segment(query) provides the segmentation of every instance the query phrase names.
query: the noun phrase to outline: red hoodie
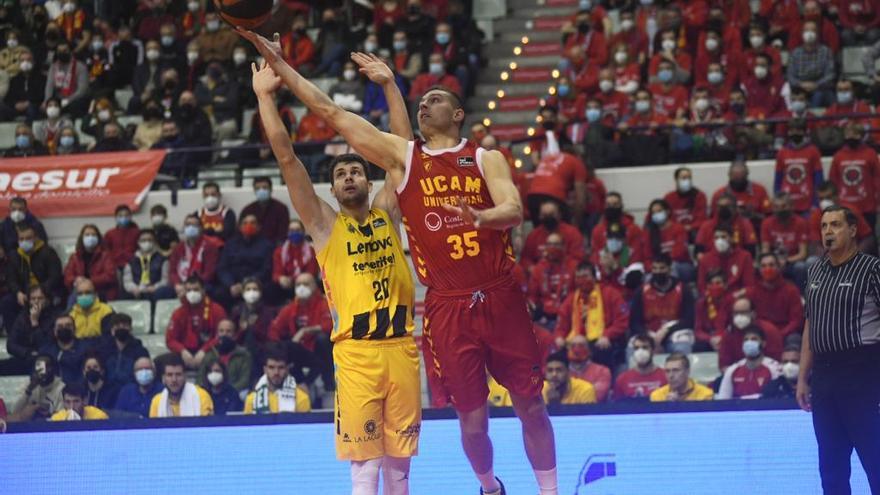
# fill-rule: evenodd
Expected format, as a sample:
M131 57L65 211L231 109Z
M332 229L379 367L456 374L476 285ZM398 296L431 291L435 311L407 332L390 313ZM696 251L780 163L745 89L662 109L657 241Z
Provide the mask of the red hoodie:
M186 301L177 309L173 313L166 332L166 345L171 352L178 353L187 350L192 353L209 350L216 345L216 330L220 321L227 317L225 310L219 305L206 296L200 304L192 306Z
M880 162L876 151L866 145L862 144L855 148L844 146L834 154L828 179L835 184L839 192L839 198L841 202L851 203L863 213L873 214L878 208L878 194L880 194Z

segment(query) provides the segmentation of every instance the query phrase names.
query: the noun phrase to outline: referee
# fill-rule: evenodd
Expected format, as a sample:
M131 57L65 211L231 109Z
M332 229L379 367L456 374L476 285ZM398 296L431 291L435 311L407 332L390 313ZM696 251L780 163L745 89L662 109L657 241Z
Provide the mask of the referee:
M850 461L853 448L857 452L874 495L880 495L880 259L859 252L856 239L857 219L851 210L840 206L831 206L823 211L821 219L821 234L827 255L809 269L806 291L806 317L797 390L797 401L804 410L813 412L813 423L818 445L819 466L823 490L826 495L850 494Z

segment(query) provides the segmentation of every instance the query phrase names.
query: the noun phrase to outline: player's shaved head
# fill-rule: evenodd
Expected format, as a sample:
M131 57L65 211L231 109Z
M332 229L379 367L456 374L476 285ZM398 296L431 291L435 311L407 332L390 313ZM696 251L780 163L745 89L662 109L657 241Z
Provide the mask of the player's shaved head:
M437 85L430 88L426 91L422 97L422 101L427 98L433 93L438 92L444 95L444 96L449 102L452 105L453 109L458 109L463 108L462 99L458 94L447 87L439 85Z

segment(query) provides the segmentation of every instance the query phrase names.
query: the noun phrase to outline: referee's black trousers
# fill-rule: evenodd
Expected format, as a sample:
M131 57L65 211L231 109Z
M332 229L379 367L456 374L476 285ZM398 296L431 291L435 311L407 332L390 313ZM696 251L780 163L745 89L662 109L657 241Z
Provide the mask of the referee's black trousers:
M880 495L880 363L875 352L862 352L858 350L827 356L817 355L812 374L812 399L813 423L818 445L820 475L825 495L850 495L851 451L855 450L867 475L872 494Z

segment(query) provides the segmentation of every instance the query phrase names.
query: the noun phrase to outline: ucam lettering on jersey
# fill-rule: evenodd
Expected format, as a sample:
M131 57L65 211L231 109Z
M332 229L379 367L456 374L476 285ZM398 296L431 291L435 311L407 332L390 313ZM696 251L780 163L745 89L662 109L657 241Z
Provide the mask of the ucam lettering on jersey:
M71 155L58 157L37 157L4 159L0 168L0 216L8 215L8 203L11 198L22 197L28 201L29 209L40 217L89 216L112 215L117 204L125 204L137 211L165 157L165 149L145 152L127 152Z

